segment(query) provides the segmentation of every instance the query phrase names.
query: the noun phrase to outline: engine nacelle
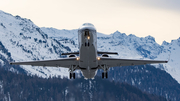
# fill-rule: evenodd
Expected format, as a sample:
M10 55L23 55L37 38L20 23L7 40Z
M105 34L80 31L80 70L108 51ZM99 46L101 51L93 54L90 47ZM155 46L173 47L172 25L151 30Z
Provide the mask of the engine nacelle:
M102 54L102 57L110 57L106 54Z
M69 58L76 57L76 55L72 54L71 55L70 53Z

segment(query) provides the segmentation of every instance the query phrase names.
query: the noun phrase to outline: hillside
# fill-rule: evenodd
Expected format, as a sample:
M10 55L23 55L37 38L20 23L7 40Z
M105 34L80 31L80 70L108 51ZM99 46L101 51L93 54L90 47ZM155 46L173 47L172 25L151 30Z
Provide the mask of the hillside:
M132 86L126 83L121 83L111 82L107 80L102 80L101 77L96 77L96 79L92 80L85 80L81 78L74 80L70 80L66 78L63 79L59 78L50 78L46 79L44 78L40 78L36 76L28 76L24 74L18 74L7 71L0 69L0 100L4 101L36 101L34 100L43 101L100 101L104 100L105 101L123 101L121 100L128 101L167 101L165 98L151 94L143 92L135 87Z
M122 58L145 59L165 60L169 58L169 53L171 53L171 57L168 64L154 65L137 66L127 67L115 67L110 69L109 74L109 79L110 81L114 80L116 82L123 82L135 86L144 91L158 95L163 96L168 99L175 101L180 100L180 90L179 78L180 76L179 61L180 39L174 40L170 43L164 41L162 45L157 44L152 36L148 36L143 38L137 37L133 34L129 35L117 31L109 35L105 35L101 33L98 33L98 50L103 51L108 51L117 52L120 54L117 56L110 56L113 57ZM13 16L2 11L0 11L0 66L6 70L12 71L16 73L22 73L28 75L36 75L43 78L56 77L61 76L61 78L68 78L69 74L68 69L63 68L49 67L18 66L9 65L9 61L20 61L41 60L54 59L66 57L59 54L63 53L77 51L78 51L77 33L77 29L71 30L60 30L52 28L40 28L34 24L31 20L23 18L19 16ZM76 71L78 78L81 78L81 74L80 71ZM99 71L97 75L101 75L101 71Z

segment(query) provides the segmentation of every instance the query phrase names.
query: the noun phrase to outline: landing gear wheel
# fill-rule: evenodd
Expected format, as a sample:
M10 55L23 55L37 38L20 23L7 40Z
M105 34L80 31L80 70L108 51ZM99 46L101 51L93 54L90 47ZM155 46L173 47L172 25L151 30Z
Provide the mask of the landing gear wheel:
M107 79L108 77L108 73L106 71L105 76Z
M75 73L70 73L69 77L71 78L69 79L75 79Z
M72 76L72 73L70 73L69 77L71 80Z
M75 75L74 71L76 70L77 66L75 65L71 65L69 68L69 74L70 72L69 77L70 79L74 78L75 80Z
M107 78L108 78L108 73L106 72L102 72L102 79Z
M104 72L102 72L102 79L104 79Z
M109 68L106 64L104 65L100 65L100 66L103 70L105 72L102 72L102 78L106 78L107 80L108 76L108 72Z
M73 77L75 80L75 73L73 73Z

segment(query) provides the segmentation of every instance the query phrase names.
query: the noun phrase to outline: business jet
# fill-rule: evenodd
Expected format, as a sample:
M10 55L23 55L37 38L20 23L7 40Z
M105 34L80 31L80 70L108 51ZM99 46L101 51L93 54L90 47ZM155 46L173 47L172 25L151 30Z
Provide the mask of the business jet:
M78 35L79 51L77 52L66 53L62 53L62 55L69 55L69 57L60 59L52 60L33 61L25 62L12 62L9 64L18 65L25 65L38 66L57 67L61 67L68 68L70 72L70 76L69 74L70 79L74 78L75 80L75 70L81 70L81 72L83 75L85 79L92 79L94 78L96 74L98 69L102 69L103 70L102 74L102 78L108 78L108 72L109 68L119 66L128 66L141 65L159 63L166 63L169 61L145 60L126 59L112 58L108 56L113 54L117 55L119 53L113 52L105 52L97 51L97 34L96 29L93 24L89 23L84 23L78 30Z

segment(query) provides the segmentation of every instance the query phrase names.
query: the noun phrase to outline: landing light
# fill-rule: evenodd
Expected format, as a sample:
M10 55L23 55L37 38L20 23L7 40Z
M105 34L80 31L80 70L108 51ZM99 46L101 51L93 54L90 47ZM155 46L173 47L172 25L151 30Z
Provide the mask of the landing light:
M87 37L89 41L90 37L90 36Z
M77 57L76 60L79 60L81 58Z
M100 60L100 57L98 57L97 60Z

